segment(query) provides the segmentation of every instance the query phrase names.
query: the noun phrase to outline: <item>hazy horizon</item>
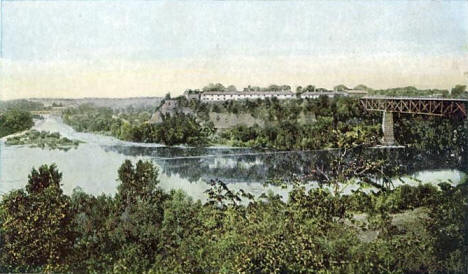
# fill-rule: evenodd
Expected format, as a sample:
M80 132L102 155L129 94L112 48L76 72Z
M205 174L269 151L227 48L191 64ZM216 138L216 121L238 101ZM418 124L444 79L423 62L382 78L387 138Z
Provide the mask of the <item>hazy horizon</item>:
M192 1L177 2L157 1L104 1L2 1L2 57L0 61L0 99L33 98L80 98L89 97L112 98L163 96L169 92L174 96L181 94L186 89L199 89L210 83L234 84L239 90L249 85L266 86L271 84L306 85L328 88L341 84L351 87L361 84L377 89L410 86L421 88L450 89L457 84L468 84L468 1L377 1L373 2L345 1Z
M124 96L116 97L118 96L112 97L90 96L75 97L69 96L71 97L22 97L6 99L0 99L0 101L18 100L25 99L51 99L64 100L71 99L69 100L86 99L121 99L144 98L164 98L167 93L170 93L172 97L176 97L182 95L184 91L189 89L202 91L202 88L186 88L186 89L173 93L167 92L162 95L153 95L155 96L147 95ZM426 89L432 89L436 90L437 89L450 91L452 87L448 88L432 88L430 87ZM396 87L381 88L384 89L405 88L410 86L400 86ZM244 87L236 87L238 91L242 92ZM291 86L291 91L294 92L297 86ZM284 84L287 85L287 83L271 83L273 84L280 85ZM373 88L364 84L362 84L369 88ZM353 86L349 86L348 88L353 89ZM229 85L221 83L226 87ZM320 87L316 86L316 88L326 88L324 87ZM334 90L330 86L329 90ZM305 84L300 86L305 87ZM339 85L338 83L334 86ZM215 84L217 83L212 83ZM377 90L379 89L374 89Z

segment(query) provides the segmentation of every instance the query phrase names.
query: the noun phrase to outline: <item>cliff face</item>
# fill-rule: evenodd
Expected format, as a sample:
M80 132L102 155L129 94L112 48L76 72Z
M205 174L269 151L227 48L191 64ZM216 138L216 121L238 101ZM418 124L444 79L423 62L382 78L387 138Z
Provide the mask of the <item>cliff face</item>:
M213 112L209 114L209 118L214 124L216 129L221 129L221 130L233 127L240 125L244 125L249 127L255 124L259 124L257 125L264 127L264 120L254 118L253 116L247 113L234 114L232 113L215 113Z
M148 122L152 124L162 123L162 119L160 111L158 111L154 113Z
M253 126L256 124L262 127L264 127L267 122L264 118L254 118L251 114L247 113L240 113L236 114L232 113L223 113L209 112L209 121L213 122L215 128L219 130L223 130L237 126L242 125L249 127ZM180 107L176 100L166 100L159 110L154 113L149 121L149 123L157 124L162 122L162 116L168 114L173 115L176 113L181 113L186 114L195 115L192 109L185 107ZM315 122L315 114L312 112L301 112L298 118L297 122L301 124L309 124Z
M179 106L176 100L166 100L163 105L159 108L159 110L154 113L149 121L149 123L157 124L162 122L162 115L166 115L168 114L172 115L176 113L190 114L193 115L193 111L189 108L185 107L179 107Z

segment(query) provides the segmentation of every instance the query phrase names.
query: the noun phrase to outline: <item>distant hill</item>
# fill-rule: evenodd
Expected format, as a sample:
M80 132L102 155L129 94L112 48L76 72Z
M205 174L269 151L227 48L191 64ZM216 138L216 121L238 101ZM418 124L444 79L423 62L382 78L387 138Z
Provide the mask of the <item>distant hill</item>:
M113 109L126 108L131 106L135 108L153 107L159 105L163 98L161 97L140 97L118 98L95 98L88 97L84 98L75 99L61 98L31 98L27 99L28 101L41 103L45 106L59 105L62 106L77 106L83 104L92 104L98 107L108 107Z

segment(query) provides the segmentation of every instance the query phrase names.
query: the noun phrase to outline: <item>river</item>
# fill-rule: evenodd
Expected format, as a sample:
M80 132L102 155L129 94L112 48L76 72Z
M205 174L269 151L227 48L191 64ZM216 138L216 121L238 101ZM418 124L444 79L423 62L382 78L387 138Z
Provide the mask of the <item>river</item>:
M303 175L308 173L315 162L325 157L331 151L292 151L286 152L260 151L244 148L214 147L201 148L185 147L168 147L158 144L142 144L122 141L112 137L95 134L78 132L62 122L59 117L45 116L43 120L36 120L33 129L59 133L65 137L86 142L67 151L36 148L25 146L8 146L4 144L5 137L0 142L0 194L25 186L32 168L54 163L63 174L62 186L65 193L70 194L77 187L90 194L115 194L118 183L117 178L117 170L125 159L135 161L141 159L151 160L160 167L159 184L164 190L181 189L194 198L204 201L206 197L204 191L209 187L206 182L212 179L220 179L228 184L232 190L242 189L256 195L269 191L287 197L288 189L270 185L264 186L264 182L268 179ZM395 155L395 158L402 158L405 166L413 166L410 175L403 178L405 183L416 184L420 181L436 184L447 179L456 184L466 180L466 174L455 167L448 165L439 165L433 160L408 158L400 149L387 149L387 153ZM345 193L357 188L357 185L342 186ZM393 180L396 185L403 183L399 180ZM417 160L419 165L413 165Z

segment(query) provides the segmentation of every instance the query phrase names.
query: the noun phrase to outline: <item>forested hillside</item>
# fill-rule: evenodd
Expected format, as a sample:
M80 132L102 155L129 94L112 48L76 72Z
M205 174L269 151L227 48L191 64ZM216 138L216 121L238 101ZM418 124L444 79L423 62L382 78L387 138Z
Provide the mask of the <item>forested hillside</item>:
M87 106L67 110L63 114L64 121L79 131L98 132L111 135L123 140L151 143L161 143L169 145L186 144L199 146L219 144L281 150L304 150L342 147L343 144L351 142L360 145L379 145L382 137L381 126L381 112L365 112L359 105L358 98L346 97L339 97L332 99L325 96L315 99L278 100L274 98L265 100L226 101L219 103L205 103L195 100L188 100L184 97L176 98L180 107L193 109L194 115L178 113L165 115L162 123L152 124L147 122L151 114L146 111L120 112L110 109ZM414 147L436 153L441 148L452 151L456 155L463 155L467 142L467 127L464 121L445 118L420 115L396 114L394 118L397 144ZM213 122L209 120L209 113L247 114L264 122L262 126L258 125L249 126L241 125L220 131L215 129ZM304 114L313 113L314 120L308 119L304 123Z

